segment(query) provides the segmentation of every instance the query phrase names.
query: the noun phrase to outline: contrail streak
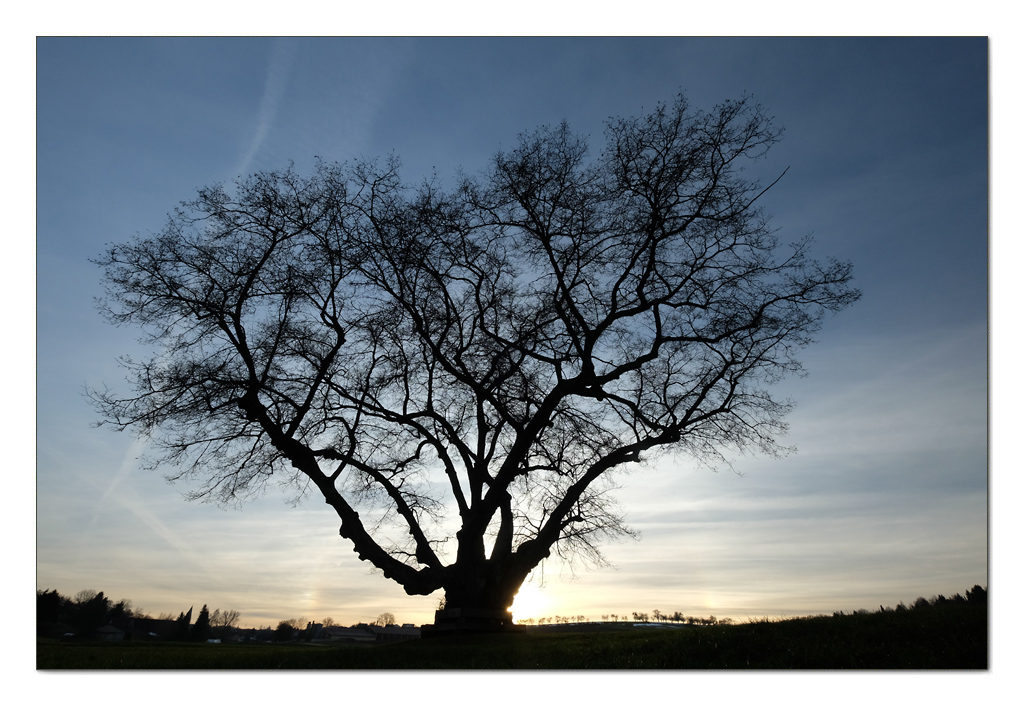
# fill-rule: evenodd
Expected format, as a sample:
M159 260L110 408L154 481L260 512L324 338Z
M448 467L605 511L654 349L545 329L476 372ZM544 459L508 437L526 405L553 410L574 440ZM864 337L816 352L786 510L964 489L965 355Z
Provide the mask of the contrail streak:
M261 101L259 106L254 134L247 150L234 174L240 176L246 174L266 139L277 115L284 93L294 56L294 48L285 39L275 39L273 46Z

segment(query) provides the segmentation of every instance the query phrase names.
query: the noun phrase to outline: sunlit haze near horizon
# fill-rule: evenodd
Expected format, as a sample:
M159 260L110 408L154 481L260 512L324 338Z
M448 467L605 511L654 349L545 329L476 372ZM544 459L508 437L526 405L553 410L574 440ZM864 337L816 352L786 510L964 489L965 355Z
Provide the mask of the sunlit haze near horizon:
M184 500L186 487L139 466L146 447L128 434L90 427L97 417L81 394L86 386L125 388L117 357L145 352L136 332L104 323L93 304L102 291L96 259L105 245L161 229L169 211L202 186L229 182L238 175L289 166L308 173L315 161L398 155L408 184L433 174L451 188L460 169L475 174L522 132L566 120L600 154L606 118L638 115L682 91L697 109L749 94L786 130L783 139L753 170L766 183L789 171L761 200L784 244L814 234L816 257L850 260L863 299L826 322L801 359L809 374L771 387L795 404L785 442L797 451L782 459L741 455L716 470L673 455L615 473L619 502L638 537L605 544L606 568L573 568L552 558L534 572L512 607L516 619L660 611L735 619L800 616L889 606L988 584L987 340L988 336L988 44L986 38L480 39L192 39L40 38L37 42L37 473L36 586L70 596L83 589L102 591L114 602L125 597L153 616L202 607L240 610L242 626L269 626L293 617L355 625L391 611L400 623L430 623L442 593L412 598L358 559L320 496L289 504L294 493L273 489L237 510Z

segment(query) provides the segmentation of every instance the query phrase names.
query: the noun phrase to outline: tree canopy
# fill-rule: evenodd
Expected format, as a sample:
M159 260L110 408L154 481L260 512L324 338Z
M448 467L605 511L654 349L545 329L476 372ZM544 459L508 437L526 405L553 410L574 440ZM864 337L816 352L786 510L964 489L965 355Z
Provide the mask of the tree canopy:
M721 459L730 448L779 454L789 405L767 390L780 377L802 370L795 354L812 340L825 315L857 300L848 262L812 260L809 237L783 246L757 201L767 189L741 171L778 141L780 133L761 107L745 99L696 112L682 96L644 116L608 121L605 150L597 156L565 123L522 135L516 148L496 155L487 170L446 189L435 179L411 188L401 183L397 159L339 164L320 161L308 177L286 170L256 173L232 187L206 187L174 213L161 231L110 246L100 260L108 293L100 308L112 323L142 326L156 355L143 360L123 359L132 393L91 392L105 422L153 439L153 458L195 484L193 496L228 502L259 494L273 481L319 492L340 517L340 532L359 554L414 595L443 589L448 607L506 610L527 574L549 554L600 560L599 542L628 531L611 496L614 472L656 453L675 452L706 460Z

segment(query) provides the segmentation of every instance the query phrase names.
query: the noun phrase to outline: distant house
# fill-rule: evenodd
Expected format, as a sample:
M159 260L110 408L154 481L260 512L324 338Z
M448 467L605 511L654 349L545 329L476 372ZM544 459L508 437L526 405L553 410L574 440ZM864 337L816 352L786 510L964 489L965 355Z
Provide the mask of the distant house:
M401 626L396 625L382 626L367 624L361 624L350 627L331 626L323 628L315 640L323 642L363 642L367 643L382 642L393 642L420 638L420 629L413 625L409 624Z
M384 642L403 641L417 639L421 637L421 633L420 629L410 624L400 626L396 625L381 626L371 625L367 626L376 636L377 642Z
M247 643L256 642L270 642L273 636L273 628L258 628L236 629L228 636L224 639L228 642L243 642Z
M316 640L328 642L376 642L376 635L371 631L361 627L328 626L322 628Z
M177 630L177 622L173 620L142 618L129 618L125 627L128 640L169 640L175 637Z
M117 627L108 624L97 629L92 632L90 637L98 641L109 642L125 640L125 632Z

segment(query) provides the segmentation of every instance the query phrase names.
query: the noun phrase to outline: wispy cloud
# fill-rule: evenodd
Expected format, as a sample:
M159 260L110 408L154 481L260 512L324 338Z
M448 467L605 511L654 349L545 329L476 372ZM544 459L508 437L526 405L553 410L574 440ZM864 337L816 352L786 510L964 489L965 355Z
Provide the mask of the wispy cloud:
M277 116L284 95L295 54L295 48L287 39L277 38L273 44L262 96L251 140L233 175L244 175L248 172L261 148L264 144Z
M103 493L94 506L91 518L83 533L87 535L99 522L109 517L112 503L129 512L140 521L171 550L175 552L194 569L202 571L206 575L216 579L218 573L207 565L203 556L190 545L170 527L166 525L147 498L139 494L132 485L133 479L138 476L139 459L147 447L147 441L142 438L136 438L127 449L116 472L103 489ZM102 487L102 478L96 478L90 481L97 488Z

